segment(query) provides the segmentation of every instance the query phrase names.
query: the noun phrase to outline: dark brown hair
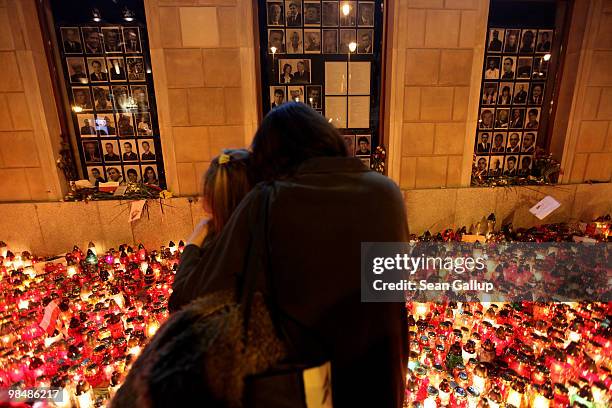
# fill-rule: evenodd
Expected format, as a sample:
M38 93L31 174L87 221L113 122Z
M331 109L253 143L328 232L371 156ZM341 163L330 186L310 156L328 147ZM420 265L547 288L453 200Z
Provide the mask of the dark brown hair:
M287 102L270 111L263 120L254 137L252 144L252 162L255 181L270 180L290 176L303 161L316 157L344 157L348 156L346 145L338 130L322 115L305 104L296 102Z
M234 211L241 201L251 189L251 184L248 177L249 151L242 149L225 149L222 154L213 159L203 179L203 194L205 209L210 212L212 217L210 223L208 234L218 235Z

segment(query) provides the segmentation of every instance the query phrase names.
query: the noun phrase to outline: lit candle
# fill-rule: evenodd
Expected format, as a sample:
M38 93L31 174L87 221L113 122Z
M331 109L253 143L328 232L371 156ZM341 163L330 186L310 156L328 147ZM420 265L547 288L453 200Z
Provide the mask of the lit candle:
M147 326L147 336L149 337L153 337L159 328L159 324L155 318L151 318Z
M138 357L141 351L141 347L139 346L135 346L129 349L129 354L133 356L136 358Z
M168 247L170 251L171 254L174 255L178 249L174 242L172 241L170 241ZM271 50L273 51L273 55L276 51L276 47L271 47ZM272 50L273 49L275 50Z
M428 386L427 391L427 397L423 402L423 408L437 408L437 401L439 392L436 388L432 386Z
M426 319L425 318L429 311L429 304L427 303L413 303L415 306L415 311L414 309L415 316L417 320L424 319Z
M523 401L524 386L518 382L514 382L508 393L506 401L507 405L511 405L517 408L521 408Z
M480 400L480 391L478 391L474 386L471 386L467 387L468 400L468 404L469 408L477 408Z
M533 400L533 402L531 406L533 408L549 408L550 404L550 400L543 395L541 394L536 394Z
M443 407L448 405L450 400L451 392L452 391L449 382L445 379L440 383L439 388L439 393L440 403Z
M78 405L79 408L88 408L93 407L93 400L92 393L91 389L88 390L80 394L76 394L76 398Z

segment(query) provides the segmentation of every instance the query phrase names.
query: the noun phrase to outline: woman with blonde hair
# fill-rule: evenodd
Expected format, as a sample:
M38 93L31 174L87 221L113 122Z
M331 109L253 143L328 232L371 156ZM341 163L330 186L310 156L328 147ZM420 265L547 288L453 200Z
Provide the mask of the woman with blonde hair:
M234 211L242 200L251 189L251 184L248 175L249 152L244 149L225 149L222 154L214 158L203 178L202 190L203 208L211 217L201 221L194 230L188 241L193 247L187 246L186 250L191 249L195 250L219 235L224 226L228 221ZM190 256L184 252L182 258L181 268L191 266L186 264Z
M218 407L237 406L227 401L235 402L241 398L234 391L241 388L242 378L232 370L233 365L226 353L233 350L230 345L214 341L222 330L214 325L221 320L207 317L211 314L209 300L192 302L182 313L174 313L160 329L132 367L124 383L112 401L112 408L133 408L190 407L195 406ZM235 209L251 189L248 173L249 151L240 149L226 150L213 159L203 178L202 189L202 206L209 215L197 225L182 254L178 273L183 274L202 266L199 264L214 254L214 245ZM204 375L208 370L224 380L212 381ZM255 370L252 364L245 364L245 370ZM228 374L221 377L220 373Z

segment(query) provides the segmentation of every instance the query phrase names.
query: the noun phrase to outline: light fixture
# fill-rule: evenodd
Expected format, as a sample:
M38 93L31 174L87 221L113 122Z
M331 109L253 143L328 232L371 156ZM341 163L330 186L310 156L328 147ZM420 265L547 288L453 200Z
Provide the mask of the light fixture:
M271 51L273 55L277 52L277 48L275 46L271 46L273 47L270 47L270 51Z
M544 55L543 58L544 61L549 61L551 59L551 55L552 54L548 53Z
M79 113L83 111L83 108L80 106L76 105L72 107L72 109L75 113Z
M92 20L95 22L100 22L102 19L100 11L97 8L93 8L92 11Z
M355 51L357 47L357 43L353 41L354 42L350 42L348 46L351 53L355 52Z
M123 19L126 21L130 22L134 20L135 13L126 7L125 7L122 12Z
M344 16L348 16L350 12L350 8L351 8L349 3L347 2L342 5L342 12Z

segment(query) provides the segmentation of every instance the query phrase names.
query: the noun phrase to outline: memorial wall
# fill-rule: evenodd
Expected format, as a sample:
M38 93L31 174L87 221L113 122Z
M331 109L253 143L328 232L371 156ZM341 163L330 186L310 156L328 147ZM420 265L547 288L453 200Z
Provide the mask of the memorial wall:
M409 211L423 222L412 222L418 229L440 227L446 225L449 211L473 223L492 208L513 202L526 207L524 197L531 196L529 204L544 196L525 188L482 188L488 198L477 205L464 207L464 197L473 197L470 187L476 139L483 131L478 124L483 108L513 109L511 105L482 105L487 88L496 83L498 100L502 79L486 79L487 57L495 61L497 51L486 49L497 30L499 40L505 27L489 25L489 1L479 0L453 1L449 0L372 2L355 3L355 23L341 20L342 7L338 8L338 24L326 16L338 1L315 7L313 21L298 27L266 28L269 8L258 13L247 0L151 0L143 3L149 50L147 61L153 74L146 80L156 104L157 121L153 128L158 135L133 134L133 148L139 156L145 139L155 140L151 148L162 156L166 187L176 197L197 197L203 172L223 147L247 147L262 115L270 108L276 88L283 88L285 100L291 95L289 87L296 86L307 103L316 104L325 115L326 102L348 98L345 134L355 153L360 137L365 137L371 151L379 144L386 150L386 173L404 189ZM34 1L0 1L1 57L6 72L0 79L0 139L0 200L7 202L61 201L71 190L61 167L62 134L50 68L45 54L43 29L40 24L19 24L40 19ZM573 184L593 181L609 182L612 170L612 125L608 106L612 106L612 78L606 68L612 55L612 6L608 0L578 3L569 18L577 25L589 28L584 33L569 31L563 73L556 85L558 102L555 125L544 137L552 138L550 149L561 164L558 184ZM334 64L350 61L354 65L372 61L370 126L353 128L349 125L351 88L348 81L346 95L325 80L334 74ZM280 85L281 60L301 59L314 63L309 83ZM276 31L283 32L282 45L289 48L293 29L298 35L298 48L311 33L314 43L294 55L287 50L270 55L268 37ZM366 53L365 45L345 54L340 49L343 30L373 34L373 54ZM562 201L572 202L581 186L568 185L551 188ZM508 149L509 137L516 132L524 145L526 128L519 131L492 128L490 144L498 133L505 137L504 149ZM325 34L331 42L332 33L337 37L338 54L325 47ZM373 3L375 23L384 27L371 27L365 15ZM551 29L527 23L520 30L540 30ZM541 56L536 37L531 63ZM138 128L135 120L144 116L137 110L131 113L132 126ZM109 79L103 88L111 92L116 85ZM534 85L530 81L526 95L533 98ZM513 88L528 80L514 77ZM137 163L139 178L147 163ZM289 10L284 2L281 8L285 20ZM577 216L567 205L567 219ZM516 64L527 58L517 51ZM107 70L113 57L104 56ZM124 64L134 58L122 53ZM487 166L495 154L489 148ZM525 119L532 105L523 106ZM102 143L104 136L96 135L95 140ZM270 76L261 80L265 68ZM368 76L355 71L363 81ZM121 142L124 138L118 135L112 139ZM496 156L513 156L505 151ZM84 169L96 167L86 163Z

